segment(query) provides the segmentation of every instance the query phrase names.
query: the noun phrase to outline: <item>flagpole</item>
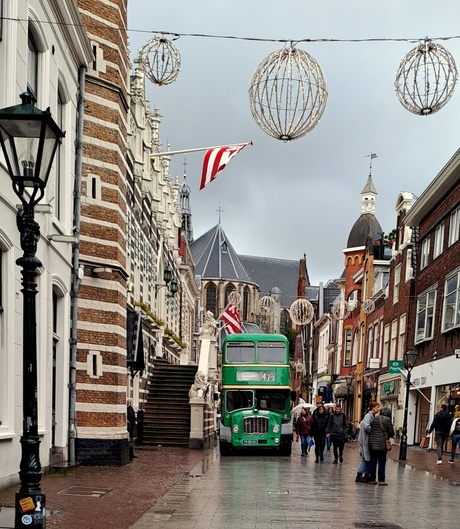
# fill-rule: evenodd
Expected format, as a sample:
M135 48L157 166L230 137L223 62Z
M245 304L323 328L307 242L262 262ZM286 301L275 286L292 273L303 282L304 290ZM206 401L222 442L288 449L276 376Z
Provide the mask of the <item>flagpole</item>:
M188 149L173 151L167 151L158 153L154 153L150 156L152 160L152 158L168 156L178 154L184 154L192 152L196 152L208 150L213 149L223 148L231 146L238 145L246 146L250 144L253 145L253 141L248 141L250 142L241 143L229 144L217 146L205 147Z

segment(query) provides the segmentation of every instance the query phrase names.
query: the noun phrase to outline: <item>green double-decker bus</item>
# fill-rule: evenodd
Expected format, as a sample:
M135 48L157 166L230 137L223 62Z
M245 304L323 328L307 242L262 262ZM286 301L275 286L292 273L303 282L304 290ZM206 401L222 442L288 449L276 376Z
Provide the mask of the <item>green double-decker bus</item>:
M220 455L225 456L237 451L252 448L276 449L280 455L291 455L293 432L293 425L290 413L291 393L288 340L285 336L277 334L231 334L224 339L222 349L221 421L220 425Z

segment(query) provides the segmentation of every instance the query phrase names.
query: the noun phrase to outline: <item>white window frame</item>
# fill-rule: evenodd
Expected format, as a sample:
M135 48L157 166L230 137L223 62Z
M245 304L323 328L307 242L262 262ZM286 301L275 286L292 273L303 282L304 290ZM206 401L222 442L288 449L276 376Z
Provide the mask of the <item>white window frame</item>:
M431 289L418 297L417 306L415 336L415 343L419 343L433 338L436 300L436 289Z
M393 304L395 304L399 302L399 290L401 275L401 264L399 264L395 267L394 272L394 276L393 297Z
M443 223L436 227L435 232L434 242L433 255L433 259L435 259L441 255L443 250L444 234L444 223Z
M352 366L357 364L358 359L359 347L359 333L358 329L355 329L355 331L353 334L352 351L352 355L351 364Z
M397 334L398 326L398 321L399 320L395 319L391 322L391 331L390 352L390 359L395 361L396 357L397 343L398 332Z
M404 314L400 316L399 325L399 335L398 339L397 356L396 360L402 360L403 358L404 350L404 346L406 327L406 318L407 320L406 314Z
M460 236L460 207L459 207L451 213L450 218L449 239L448 243L450 247L452 245L459 240Z
M446 278L444 290L443 314L442 321L442 332L445 332L460 326L460 269L458 269L452 274Z
M382 367L388 365L389 346L390 336L390 324L386 324L384 328L383 339L382 361Z
M344 332L344 351L343 366L350 366L351 364L352 341L352 329L350 328L346 328Z
M430 242L430 238L428 237L423 240L423 241L421 245L420 264L420 270L424 269L428 264L429 260Z

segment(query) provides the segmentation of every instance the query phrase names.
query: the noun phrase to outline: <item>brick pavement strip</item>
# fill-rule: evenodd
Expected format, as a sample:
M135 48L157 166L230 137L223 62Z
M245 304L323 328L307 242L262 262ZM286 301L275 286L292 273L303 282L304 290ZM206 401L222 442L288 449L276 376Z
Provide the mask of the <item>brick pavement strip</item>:
M112 527L119 529L127 529L149 509L207 455L208 451L193 450L171 447L147 447L136 449L137 458L124 467L77 467L64 474L49 474L42 478L42 489L45 493L48 513L46 526L58 529L104 529ZM14 494L19 488L16 486L0 493L0 504L6 507L14 507ZM67 494L74 492L81 494L86 493L84 489L105 492L102 496L77 496Z

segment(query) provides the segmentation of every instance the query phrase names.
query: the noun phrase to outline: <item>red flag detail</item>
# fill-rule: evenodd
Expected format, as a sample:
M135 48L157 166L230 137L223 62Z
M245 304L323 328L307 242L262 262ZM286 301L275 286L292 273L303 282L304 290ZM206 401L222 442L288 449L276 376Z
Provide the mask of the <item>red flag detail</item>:
M246 144L211 149L206 152L203 163L202 175L200 187L200 191L209 183L215 179L218 173L224 169L233 156L234 156L244 148Z
M235 305L229 304L224 310L222 314L219 319L221 319L225 324L224 331L225 329L226 334L242 333L242 325L240 317L237 309Z

